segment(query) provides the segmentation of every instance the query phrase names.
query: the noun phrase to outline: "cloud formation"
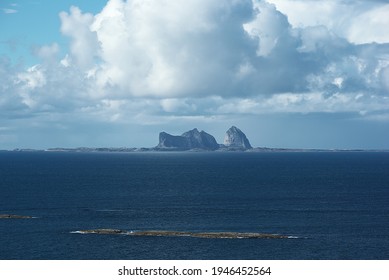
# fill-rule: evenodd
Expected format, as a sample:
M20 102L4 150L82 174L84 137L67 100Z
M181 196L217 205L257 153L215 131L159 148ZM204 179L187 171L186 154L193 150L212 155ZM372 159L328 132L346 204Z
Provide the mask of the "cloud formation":
M308 113L313 112L355 112L364 115L385 113L389 108L389 39L386 31L388 5L380 1L370 4L354 1L204 0L172 1L163 0L110 0L98 15L83 13L77 6L60 13L61 33L69 39L69 53L64 57L59 57L59 47L56 43L37 48L34 53L41 59L41 63L24 69L10 64L5 58L0 60L0 109L9 116L71 113L75 116L111 122L149 122L156 119L168 119L172 117L195 117L222 116L228 114L260 114L278 112Z
M8 14L13 14L19 12L17 10L8 8L4 8L3 10L2 8L3 13Z
M15 3L10 3L7 8L3 8L0 10L2 10L4 14L13 14L18 13L18 10L16 9L19 5Z
M325 26L337 35L345 38L352 43L360 44L376 42L377 43L389 43L389 36L384 26L388 26L389 20L387 15L389 10L389 3L385 0L362 1L358 0L353 1L347 0L329 0L325 1L321 0L290 0L286 1L282 0L267 0L276 5L277 9L288 16L289 21L294 28L304 28L310 26Z

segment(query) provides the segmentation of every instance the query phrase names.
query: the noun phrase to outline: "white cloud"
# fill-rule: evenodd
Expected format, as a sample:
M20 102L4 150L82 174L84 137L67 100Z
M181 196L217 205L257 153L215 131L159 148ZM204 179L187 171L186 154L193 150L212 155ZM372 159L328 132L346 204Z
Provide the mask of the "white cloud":
M92 66L94 62L94 59L97 54L98 46L97 38L95 33L91 31L90 27L94 19L94 15L87 13L82 13L78 7L72 6L70 9L70 13L65 12L61 12L59 16L61 20L61 32L65 35L71 38L70 46L71 54L72 54L78 66L84 69L86 69Z
M389 65L385 67L382 67L380 71L381 72L379 72L382 83L383 89L387 92L389 92Z
M380 122L389 122L389 113L373 113L373 114L365 116L363 116L363 120L377 121Z
M34 52L36 56L38 56L43 62L50 63L56 63L58 58L59 50L59 45L56 43L54 43L50 45L46 45L36 48L35 48Z
M359 44L375 42L378 43L389 43L389 32L387 31L389 24L389 4L382 4L377 7L374 7L358 15L352 19L350 26L347 31L348 32L347 37L350 41Z
M322 25L318 26L310 26L299 30L300 32L301 45L299 46L298 51L308 53L320 51L325 51L329 49L337 49L336 43L338 46L343 43L347 46L347 43L329 31L328 28Z
M28 68L27 71L18 75L18 79L20 83L23 83L23 87L25 87L28 89L32 89L32 90L38 87L42 87L46 84L46 80L45 75L43 72L43 70L39 65L35 65L35 66Z
M255 115L273 113L315 113L319 112L330 113L351 112L362 113L366 113L365 109L368 108L373 111L382 111L389 110L389 98L384 96L376 96L372 97L359 93L336 93L332 95L328 95L322 92L313 92L311 93L292 93L276 94L269 97L263 97L239 99L224 100L217 109L217 113L224 114L251 114Z
M10 117L55 115L59 119L63 118L86 119L92 122L151 124L178 120L178 118L204 121L230 114L254 115L276 113L355 112L370 116L375 112L389 111L389 46L385 44L372 44L358 45L350 43L336 28L345 22L334 17L342 11L335 8L349 5L347 1L335 2L311 1L307 4L297 0L286 16L279 1L273 1L275 5L260 0L194 0L184 1L130 0L126 1L110 0L99 14L95 15L81 12L77 7L71 7L69 12L61 12L61 32L70 39L70 52L63 57L59 57L59 46L55 43L37 48L35 52L42 62L25 70L0 59L0 115L6 114ZM314 17L305 11L301 24L295 24L292 15L308 5L314 5L312 13L323 8L323 17L310 24ZM380 15L380 10L370 10L362 15L368 18L373 15ZM331 18L332 22L324 24L326 18Z
M145 1L135 0L126 2L113 0L108 2L100 14L96 15L92 28L96 33L101 45L101 57L103 61L103 68L98 74L100 80L117 85L124 91L135 96L149 96L170 97L191 94L203 95L216 90L226 90L219 81L233 78L244 58L248 42L244 40L244 32L241 25L251 17L251 4L250 0L236 1L204 1L192 0L183 2L175 1Z
M289 28L289 24L285 15L276 10L276 7L267 3L263 1L254 1L254 7L256 14L254 20L246 24L244 24L244 28L250 35L258 40L259 45L256 53L260 56L266 56L276 47L280 40L285 34L290 32Z
M288 21L295 27L300 27L302 28L310 26L317 26L322 25L332 29L338 26L339 22L343 22L344 18L344 11L348 14L352 11L347 11L348 6L345 1L323 0L268 0L268 2L275 4L278 10L280 11L288 17ZM339 17L334 17L335 14Z
M377 42L378 43L389 43L389 35L386 31L389 21L388 17L389 5L386 1L364 1L358 0L354 1L340 0L266 0L275 4L278 10L287 15L289 21L293 27L300 28L319 26L324 26L337 35L348 39L350 42L358 44Z
M161 101L161 105L164 111L167 112L174 112L183 114L187 114L192 112L196 110L196 105L192 103L193 104L188 103L186 99L170 98L166 99L162 99Z
M3 13L8 14L13 14L19 12L17 10L8 8L4 8L2 9Z
M95 79L96 86L109 94L122 98L138 97L181 98L196 96L201 97L213 95L232 96L241 96L310 90L319 90L333 86L335 78L343 78L341 90L352 80L362 79L367 82L361 86L367 88L376 87L377 78L364 79L377 69L349 73L344 61L355 59L359 61L361 65L369 63L376 64L380 59L367 48L375 49L375 46L363 47L356 52L354 46L325 26L312 26L297 28L292 28L286 16L277 10L275 6L264 1L255 0L227 1L205 1L191 0L184 3L175 1L135 0L124 1L110 0L100 13L95 16L84 14L76 7L72 7L70 13L61 12L62 32L71 38L71 55L62 60L62 65L68 66L74 62L87 70L86 77ZM337 4L331 1L328 3L317 0L317 7L333 12ZM321 82L314 88L313 78ZM327 71L331 67L340 72ZM314 1L308 1L311 6Z

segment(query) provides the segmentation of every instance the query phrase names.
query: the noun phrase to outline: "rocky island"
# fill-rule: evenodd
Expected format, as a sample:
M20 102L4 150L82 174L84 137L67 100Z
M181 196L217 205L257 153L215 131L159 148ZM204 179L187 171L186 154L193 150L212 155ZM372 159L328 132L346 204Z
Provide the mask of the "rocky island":
M185 237L208 238L218 238L241 239L248 239L246 238L255 239L285 239L291 237L284 235L261 233L251 233L229 232L194 232L172 231L159 230L137 231L129 231L117 229L92 229L90 230L83 230L72 232L73 233L86 234L117 235L140 236L166 237Z
M13 215L15 214L0 214L0 219L29 219L34 217L31 216L15 215Z
M219 148L219 144L218 144L213 136L203 131L198 131L196 127L192 130L188 131L184 133L180 136L174 136L169 134L165 132L161 132L159 135L159 143L156 147L156 149L165 150L190 150L194 149L209 150L215 150Z
M226 148L231 149L243 150L252 149L252 147L248 139L244 133L238 128L234 126L232 126L226 133L224 139L224 147L228 147Z
M184 133L180 136L171 135L165 132L161 132L159 135L159 144L155 148L156 150L167 151L165 150L175 151L198 150L210 150L208 151L222 150L226 151L231 150L244 150L253 149L249 141L246 136L241 130L234 126L232 126L226 133L224 139L224 144L218 144L213 136L209 134L204 131L200 131L196 128L193 129Z

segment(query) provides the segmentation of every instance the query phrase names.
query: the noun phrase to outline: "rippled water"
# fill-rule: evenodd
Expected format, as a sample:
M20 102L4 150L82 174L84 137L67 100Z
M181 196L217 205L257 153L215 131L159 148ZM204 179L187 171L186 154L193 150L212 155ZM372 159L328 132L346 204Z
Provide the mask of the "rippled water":
M389 259L389 157L389 153L346 152L318 153L147 153L69 153L39 152L0 152L0 214L32 215L37 219L0 219L0 259ZM110 228L130 231L145 230L163 230L201 232L258 232L287 235L297 237L288 239L211 239L205 238L75 234L70 232L96 228Z

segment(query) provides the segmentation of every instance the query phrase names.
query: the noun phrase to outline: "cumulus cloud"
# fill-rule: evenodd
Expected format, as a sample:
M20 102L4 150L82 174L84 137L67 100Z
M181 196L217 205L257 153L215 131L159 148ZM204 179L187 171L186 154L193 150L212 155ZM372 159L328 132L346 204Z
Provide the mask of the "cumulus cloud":
M97 54L98 46L97 38L95 33L91 31L91 24L93 23L94 17L92 14L86 13L82 13L78 7L72 6L69 13L65 12L61 12L59 15L61 20L61 32L66 36L70 37L70 50L72 54L77 65L85 69L91 66L94 62L94 58Z
M389 35L386 29L389 25L389 4L385 2L385 4L377 6L362 13L358 15L354 18L347 31L348 32L347 37L350 41L358 44L375 42L378 43L389 43Z
M389 110L389 45L386 41L384 32L372 30L370 42L360 41L352 35L356 22L345 9L350 7L350 1L202 0L175 1L161 0L110 0L98 14L83 13L78 7L71 7L69 11L60 13L61 33L69 39L69 51L65 57L59 57L59 45L55 43L38 48L33 51L41 60L40 64L21 69L2 59L0 65L0 107L38 114L51 112L84 116L109 122L154 122L157 118L168 120L179 117L200 118L230 114L259 114L277 112L356 112L362 115L369 112ZM367 26L363 32L386 25L385 13L387 6L381 3L366 5L356 2L355 18L365 19ZM378 15L378 22L372 19ZM346 26L345 32L339 31ZM338 16L344 12L346 16Z
M288 17L277 9L278 6L260 0L220 1L203 1L193 0L184 2L170 1L111 0L98 15L84 14L77 7L72 7L69 14L65 12L61 13L62 32L71 38L71 54L62 61L64 65L77 64L85 70L89 79L95 79L95 85L112 98L174 98L220 96L227 98L239 96L244 97L289 92L326 91L330 93L372 89L379 91L385 74L381 73L386 66L388 46L366 45L356 46L340 36L333 27L340 25L335 22L331 24L307 26L297 28L290 24ZM321 10L320 14L327 18L338 8L347 6L347 2L304 1ZM291 1L295 4L304 5L298 1Z
M253 7L255 11L256 15L253 20L246 24L244 26L245 31L258 42L257 55L260 56L268 56L274 48L278 45L282 44L281 40L289 37L290 30L290 26L286 16L278 11L275 6L262 1L255 1Z
M12 65L10 60L4 57L0 57L0 116L3 118L10 114L15 112L19 112L25 108L19 95L15 92L15 88L14 81L16 79L18 71L22 71L17 67Z
M98 74L101 81L117 85L124 91L135 96L146 96L169 97L191 95L191 94L206 95L216 91L226 91L230 89L224 85L223 81L227 79L234 80L236 73L246 57L250 44L241 25L250 20L252 15L251 2L247 0L237 1L203 1L191 0L184 3L176 1L142 1L136 0L124 2L110 0L100 14L96 15L95 21L92 26L101 44L101 57L103 61L103 67Z
M33 51L35 55L41 59L43 63L48 63L46 62L52 63L56 63L58 58L59 48L58 44L56 43L54 43L50 45L46 45L39 47L35 47Z
M343 0L267 0L276 5L277 9L287 16L289 21L294 28L304 28L310 26L324 26L339 36L346 38L353 43L359 44L376 42L377 43L389 43L389 35L386 31L388 24L388 17L389 5L387 1L363 1L357 0L355 1Z

